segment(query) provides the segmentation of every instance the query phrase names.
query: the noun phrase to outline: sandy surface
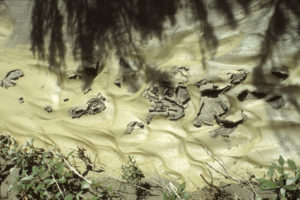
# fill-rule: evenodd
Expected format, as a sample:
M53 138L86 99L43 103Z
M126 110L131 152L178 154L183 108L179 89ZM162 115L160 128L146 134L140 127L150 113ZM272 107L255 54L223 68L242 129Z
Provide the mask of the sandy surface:
M198 26L183 25L179 28L173 27L165 28L170 37L162 44L152 41L149 45L141 46L139 53L149 63L155 65L158 69L172 71L177 67L184 66L188 68L188 80L186 84L192 99L187 103L184 117L176 121L171 121L166 117L154 117L149 126L146 122L149 107L152 103L142 95L149 84L143 82L137 92L131 94L125 84L120 89L113 83L119 76L119 60L112 51L102 72L95 78L90 91L85 95L82 90L82 81L78 79L69 79L66 75L63 82L58 84L57 76L47 70L47 64L34 58L30 50L28 27L18 21L31 18L26 13L28 6L18 5L19 12L14 11L16 1L7 1L8 7L2 6L0 13L0 79L4 78L10 70L21 69L25 76L15 80L16 86L6 89L0 86L0 132L11 135L21 142L34 136L39 145L56 145L66 151L80 146L85 148L91 156L99 165L104 166L107 173L114 177L120 177L121 165L127 162L127 155L133 155L146 175L156 178L159 176L188 182L188 189L193 190L205 185L199 174L203 174L209 179L208 168L217 179L224 180L205 163L223 172L241 179L249 177L251 173L261 174L266 166L280 155L299 162L300 146L299 132L300 128L299 101L300 72L299 61L294 59L298 44L294 43L288 36L275 51L274 58L263 67L263 72L268 82L257 83L254 70L260 62L261 54L260 48L261 32L265 30L269 17L266 11L273 8L266 6L262 8L253 7L253 12L247 17L241 12L235 12L239 19L237 28L233 31L215 17L215 32L219 42L219 46L213 58L208 52L205 58L199 49L205 48L199 36ZM248 118L227 137L211 137L209 132L219 127L215 121L212 126L204 125L198 128L193 125L193 121L197 116L200 106L201 95L195 83L205 78L214 81L215 85L224 86L230 83L230 73L237 73L240 68L249 72L244 82L231 88L225 95L229 99L230 106L226 116L232 116L242 110ZM72 119L67 112L71 107L86 103L90 99L96 97L99 92L106 97L106 109L96 115L87 115ZM276 110L264 99L250 99L240 102L236 96L245 88L252 90L263 88L283 96L284 106ZM282 82L271 74L272 65L287 65L290 76ZM66 59L66 73L73 73L79 65L68 53ZM124 134L127 124L132 121L144 122L145 128L135 128L131 134ZM49 113L43 109L50 104L54 111ZM19 102L20 97L24 98L24 103ZM66 97L70 101L63 101Z

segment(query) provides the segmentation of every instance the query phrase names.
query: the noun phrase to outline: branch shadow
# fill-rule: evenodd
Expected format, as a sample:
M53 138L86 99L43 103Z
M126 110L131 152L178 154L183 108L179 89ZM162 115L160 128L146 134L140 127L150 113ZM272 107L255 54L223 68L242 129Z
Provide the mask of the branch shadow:
M64 61L66 50L63 37L63 17L59 9L58 0L36 0L33 8L31 22L32 22L31 43L32 48L31 49L34 55L37 55L39 59L47 59L49 64L54 71L61 72L60 68L64 65ZM45 42L45 35L50 35L50 41L48 48L49 55L46 57Z
M51 69L61 72L65 63L66 45L66 38L73 40L72 50L74 58L81 62L81 71L87 87L101 70L102 62L107 55L107 52L115 48L120 57L132 52L136 52L136 33L138 33L141 41L146 41L150 38L155 37L161 40L165 22L169 21L173 26L176 22L176 16L177 10L183 6L182 1L164 0L159 1L147 0L129 0L123 1L93 0L34 0L34 6L32 14L31 49L34 55L37 55L39 59L47 59ZM203 32L203 41L208 49L214 54L218 45L218 41L213 28L208 19L207 5L201 0L190 0L185 2L192 10L195 21L200 21ZM235 23L229 1L216 1L216 7L225 17L234 29ZM246 8L248 3L241 4ZM99 70L96 66L99 61ZM205 50L202 48L203 56ZM64 33L66 28L67 35ZM48 50L45 49L48 44ZM206 63L204 58L203 64ZM63 24L67 24L65 28Z
M298 40L289 34L289 30L292 25L290 18L287 14L287 12L293 13L295 17L300 18L300 2L292 0L283 1L279 0L277 1L273 1L274 10L264 36L264 40L261 44L261 48L264 51L257 66L254 69L252 82L255 87L259 90L267 86L268 91L278 91L278 87L281 87L280 94L285 97L286 102L290 103L296 110L296 112L300 113L300 106L294 91L300 88L296 85L288 86L282 86L280 79L275 83L270 78L271 71L266 70L266 66L271 63L271 64L276 66L276 62L275 62L273 57L276 52L280 47L279 42L285 35L289 35L289 37L293 38L294 41ZM296 142L288 134L284 134L280 133L275 122L272 122L273 130L277 138L279 143L286 152L290 152L291 147L297 147ZM295 53L292 59L294 60L292 64L296 66L299 61L300 50ZM300 25L299 20L297 26L298 38L299 41ZM268 110L270 117L274 114ZM279 111L281 115L285 115L280 109ZM300 150L296 153L300 156ZM285 12L284 9L288 9Z

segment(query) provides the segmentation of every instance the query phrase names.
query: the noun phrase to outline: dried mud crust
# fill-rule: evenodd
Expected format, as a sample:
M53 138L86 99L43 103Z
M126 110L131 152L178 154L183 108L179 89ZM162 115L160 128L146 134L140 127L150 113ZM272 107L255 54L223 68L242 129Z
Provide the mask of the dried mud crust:
M271 70L272 75L273 75L278 78L284 80L288 78L289 76L289 71L287 66L283 66L279 67L273 66Z
M185 110L186 105L190 99L190 96L187 87L183 86L179 86L175 88L167 87L161 88L154 86L153 86L146 89L143 95L150 101L154 103L149 109L149 113L146 120L148 125L151 122L154 116L163 116L167 117L171 120L177 120L185 116L184 110Z
M246 79L249 72L248 71L243 69L240 69L236 72L238 73L232 73L230 77L230 82L232 85L236 85L240 84Z
M230 115L231 116L226 116L231 106L228 99L224 94L225 93L235 86L242 83L247 77L248 71L241 69L234 73L230 74L229 84L222 88L217 85L216 86L212 80L203 79L196 83L200 93L201 93L200 108L196 118L194 119L193 123L195 127L200 127L204 125L212 126L216 123L220 126L217 129L210 131L210 136L215 137L219 136L228 137L236 129L238 125L244 122L248 117L241 112L238 117Z
M124 133L127 134L131 134L135 127L138 127L142 129L144 128L144 124L141 122L135 121L131 121L133 122L130 122L127 124L127 128Z
M244 122L247 117L243 114L237 121L231 121L221 117L226 114L230 108L230 104L229 101L224 93L231 89L233 87L244 82L247 77L248 71L241 69L236 72L230 74L229 82L225 87L220 87L211 80L203 79L196 83L200 93L201 93L200 108L196 118L194 119L193 123L195 127L200 127L204 125L213 126L216 122L219 126L218 129L211 131L210 135L213 137L217 137L219 135L226 137L235 130L238 125ZM188 89L183 84L188 82L188 68L184 67L180 67L175 70L174 74L177 75L177 88L168 87L150 86L144 91L143 96L154 104L149 109L149 113L146 120L149 125L154 116L164 116L172 120L177 120L185 116L185 109L187 106L188 101L190 101L190 95Z
M0 80L0 86L7 88L11 87L16 85L16 84L15 80L19 79L19 78L24 76L24 75L23 71L19 69L14 69L16 70L12 70L7 73L3 80Z
M106 109L104 102L106 99L105 97L100 94L98 94L97 97L93 98L92 98L89 100L84 104L77 106L75 106L69 109L68 114L73 118L79 118L84 115L86 114L90 114L93 115L101 112Z
M237 94L236 98L240 101L244 101L250 99L263 99L270 104L273 109L278 109L284 106L284 100L282 96L273 92L262 90L250 90L243 86L244 81L246 80L249 73L247 70L239 69L234 73L228 73L229 77L227 85L221 87L217 85L211 80L203 79L196 83L196 85L201 95L200 102L200 107L196 117L193 121L193 125L198 128L202 126L212 126L217 124L219 128L210 131L210 136L215 137L219 136L228 137L231 133L235 131L238 126L247 120L246 114L241 110L232 114L228 115L231 106L225 92L229 91L233 88L238 86L243 89ZM143 96L154 104L149 109L149 113L146 119L147 124L149 124L155 116L162 116L166 117L170 120L177 120L185 116L185 109L190 98L189 90L183 85L188 82L188 68L184 67L179 67L175 69L174 73L177 77L177 87L165 87L152 85L144 91Z
M219 126L220 127L216 129L209 132L211 137L216 137L220 135L221 136L225 137L229 137L229 134L233 132L238 126L239 125L243 123L247 118L247 117L243 112L243 110L239 111L234 115L231 115L225 118L219 117L217 115L216 120L216 121Z
M211 126L214 124L215 118L223 115L228 111L230 104L229 106L229 102L225 95L221 95L215 98L204 96L201 98L200 109L197 116L194 121L193 123L195 127L201 127L203 124Z

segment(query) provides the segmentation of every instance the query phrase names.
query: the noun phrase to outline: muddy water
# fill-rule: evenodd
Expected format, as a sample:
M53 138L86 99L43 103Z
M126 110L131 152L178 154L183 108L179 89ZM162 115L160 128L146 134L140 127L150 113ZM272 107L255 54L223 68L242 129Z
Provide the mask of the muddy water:
M257 80L255 73L262 57L260 43L262 39L261 33L265 30L269 17L266 13L273 7L253 5L251 14L247 16L240 12L235 13L239 20L236 30L231 29L215 16L215 32L219 45L215 52L210 51L205 45L198 26L166 27L166 34L169 35L162 44L151 40L148 45L139 47L138 53L149 63L161 70L171 72L184 65L187 69L186 85L192 98L186 105L184 117L174 122L163 116L155 116L149 125L146 122L151 102L142 95L149 84L141 80L138 91L130 93L130 86L123 84L120 89L113 83L119 76L119 60L112 51L101 73L95 78L90 91L85 95L82 90L83 82L79 79L69 79L66 75L60 84L57 76L49 71L46 63L39 61L32 56L29 39L26 34L27 27L16 21L24 13L22 20L31 18L25 12L28 6L16 5L18 1L7 1L8 5L1 10L0 21L0 78L3 79L8 72L15 69L21 69L25 75L16 81L16 86L6 89L0 86L0 131L5 134L12 134L20 143L34 136L38 145L56 145L64 151L75 149L79 146L85 148L93 160L105 168L108 175L119 178L121 173L120 166L127 162L127 155L133 155L146 175L157 179L161 177L188 182L189 190L194 190L204 185L201 174L210 179L210 171L216 180L225 180L216 170L239 179L248 179L251 173L261 174L265 167L281 154L287 158L292 158L299 162L300 144L299 129L300 131L299 98L300 70L298 60L294 60L297 45L288 38L280 43L279 50L275 48L274 59L270 60L262 69L264 76L269 81ZM242 110L247 117L228 137L211 137L209 132L216 129L220 126L215 122L210 126L194 127L193 122L200 108L201 94L195 83L203 79L211 80L220 87L228 85L230 81L230 73L237 73L240 68L249 71L246 81L233 87L225 93L230 105L226 116L233 116ZM106 109L96 115L87 115L73 119L67 113L71 107L86 103L90 99L95 97L100 92L105 98ZM276 110L265 98L240 101L236 98L240 92L246 88L250 90L263 89L282 95L284 105ZM287 65L290 76L282 82L271 74L272 65ZM66 74L76 71L78 64L69 53L66 58ZM135 128L131 134L123 134L130 121L139 121L145 125L143 129ZM49 113L43 109L50 104L54 111ZM18 6L19 11L12 12L14 6ZM20 96L25 100L22 104L19 100Z

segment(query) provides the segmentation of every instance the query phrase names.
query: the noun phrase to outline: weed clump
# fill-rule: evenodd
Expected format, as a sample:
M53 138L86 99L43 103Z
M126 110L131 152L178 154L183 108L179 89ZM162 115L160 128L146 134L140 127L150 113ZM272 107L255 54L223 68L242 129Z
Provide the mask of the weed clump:
M143 173L138 167L136 164L136 160L134 160L133 156L129 156L128 159L129 157L128 165L122 165L122 170L123 174L122 175L122 179L123 179L128 183L134 186L138 186L140 183L141 179L145 177Z
M276 163L272 163L268 170L267 175L269 177L268 179L262 178L256 179L259 183L259 188L262 190L274 190L276 194L276 195L273 199L278 200L276 199L285 200L296 200L300 199L300 166L297 166L295 162L294 161L289 159L285 161L281 155L278 160L278 164ZM286 173L285 169L289 169L292 173ZM287 164L287 166L284 165Z
M13 185L9 186L9 191L15 191L17 198L22 200L33 199L73 200L90 199L114 199L118 197L118 195L110 189L102 186L99 182L89 180L80 174L78 170L69 163L68 158L72 155L74 151L70 152L67 156L64 156L57 151L55 147L46 150L34 147L33 143L34 139L27 141L25 145L18 145L16 141L8 136L0 135L0 161L7 164L0 165L0 184L9 175L11 171L17 171L16 179Z

